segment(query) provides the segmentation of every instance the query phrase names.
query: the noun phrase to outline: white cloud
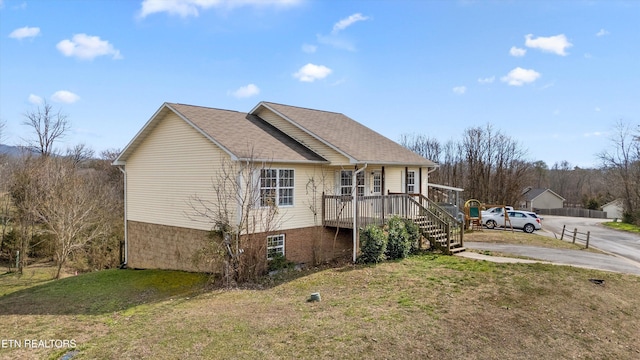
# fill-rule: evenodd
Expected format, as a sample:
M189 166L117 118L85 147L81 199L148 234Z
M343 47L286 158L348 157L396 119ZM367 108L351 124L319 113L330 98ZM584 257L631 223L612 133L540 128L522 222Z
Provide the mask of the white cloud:
M231 93L231 94L237 98L245 98L250 97L256 95L260 93L260 89L254 84L249 84L241 87Z
M59 42L56 47L64 56L74 56L83 60L90 60L99 56L112 55L112 58L118 60L123 58L119 50L115 49L112 44L105 40L101 40L99 36L91 36L84 34L75 34L71 40L66 39Z
M607 30L604 29L600 29L596 34L597 37L600 37L610 34Z
M481 84L489 84L494 82L495 80L495 76L491 76L493 77L481 78L479 78L478 81Z
M144 0L138 15L141 19L152 14L165 12L171 15L177 15L184 18L191 16L198 17L201 10L206 10L210 8L225 8L230 9L245 6L269 6L284 7L298 5L303 0Z
M461 95L465 93L467 89L466 86L457 86L452 89L455 94Z
M322 79L328 76L332 71L331 69L323 65L317 65L309 63L299 69L298 72L294 73L293 76L303 82L312 82L316 80Z
M42 97L32 94L30 94L28 98L28 101L32 104L39 105L43 103L43 101Z
M306 53L315 53L317 50L317 46L314 45L304 44L302 46L302 51Z
M527 50L526 49L518 48L514 46L512 46L509 52L511 56L517 57L521 57L525 56Z
M364 21L370 19L369 17L365 16L364 16L360 13L356 13L354 14L349 16L349 17L342 19L336 23L333 27L332 34L336 34L341 31L345 29L355 23L359 21Z
M30 27L26 26L26 27L16 29L9 34L9 37L12 38L18 39L20 40L26 38L31 38L35 37L40 34L40 28L38 27Z
M355 46L347 40L333 36L325 36L318 34L317 37L318 42L322 44L329 45L335 48L355 52L356 50Z
M502 77L501 81L505 82L512 86L521 86L527 83L531 83L538 79L541 75L541 74L532 69L525 69L518 67L509 72L507 75Z
M557 54L562 56L566 56L567 54L565 50L574 45L569 42L564 34L557 35L548 37L541 37L533 38L533 34L528 34L524 36L526 37L525 46L532 48L537 48L544 52L549 52Z
M70 104L75 102L79 100L80 98L79 96L69 91L64 90L60 90L60 91L55 92L51 97L53 101L58 102Z

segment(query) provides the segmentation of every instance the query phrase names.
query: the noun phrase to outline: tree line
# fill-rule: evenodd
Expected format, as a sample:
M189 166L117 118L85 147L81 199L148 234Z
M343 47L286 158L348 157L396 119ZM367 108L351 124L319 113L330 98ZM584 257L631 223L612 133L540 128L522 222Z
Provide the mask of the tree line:
M20 272L35 259L52 259L56 265L56 278L60 277L63 266L70 265L80 271L109 268L119 266L120 244L124 234L123 213L123 174L110 164L120 152L116 150L103 151L97 157L92 149L84 144L75 145L62 151L56 147L69 131L71 124L67 115L45 103L36 109L25 113L23 123L29 130L30 137L23 140L22 155L17 157L3 156L0 160L0 255L10 268L16 266ZM0 141L5 124L0 122Z
M403 134L399 140L402 145L425 157L434 161L440 165L439 170L430 174L430 182L464 188L464 199L475 199L488 204L500 204L518 206L522 201L525 188L549 188L566 199L565 207L580 207L597 210L603 205L615 199L622 199L624 206L624 222L640 224L640 125L633 126L627 122L619 121L615 126L609 148L596 154L601 166L593 168L581 168L566 161L557 162L550 166L543 161L532 161L527 158L527 150L519 143L506 134L490 125L471 127L464 130L460 139L443 142L429 135L417 134Z

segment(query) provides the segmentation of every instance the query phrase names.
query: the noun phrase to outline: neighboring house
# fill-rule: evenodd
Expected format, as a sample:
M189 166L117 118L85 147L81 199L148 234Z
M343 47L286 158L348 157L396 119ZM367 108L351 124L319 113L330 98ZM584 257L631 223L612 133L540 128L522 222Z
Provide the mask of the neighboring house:
M620 199L616 199L602 206L602 211L606 212L606 214L607 218L612 219L622 219L624 210L623 201Z
M565 199L561 196L549 189L544 189L528 187L523 191L523 200L520 206L521 209L525 209L529 211L533 211L536 209L550 209L563 208Z
M189 215L194 209L189 200L196 196L211 202L216 202L215 184L226 164L238 164L239 168L253 164L251 173L241 170L236 174L239 183L248 178L256 178L259 193L256 208L277 205L278 227L268 229L260 237L264 243L264 258L280 254L297 263L311 263L319 252L331 257L350 257L357 251L356 238L353 233L353 212L357 209L358 228L366 222L378 223L393 214L408 215L428 212L434 205L427 201L429 173L437 169L437 164L415 153L340 113L308 109L267 102L261 102L248 113L172 103L163 104L113 162L125 172L125 262L131 268L158 268L194 271L207 270L193 260L215 224L198 220ZM352 207L352 189L357 189L358 207ZM259 224L251 234L264 230Z

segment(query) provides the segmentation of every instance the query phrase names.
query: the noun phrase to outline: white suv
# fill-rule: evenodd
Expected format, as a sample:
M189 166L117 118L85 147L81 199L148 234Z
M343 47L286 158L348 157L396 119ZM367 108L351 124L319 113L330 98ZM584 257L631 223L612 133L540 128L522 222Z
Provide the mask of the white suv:
M507 211L510 222L505 222L505 216L501 213L497 213L489 215L483 215L482 219L483 223L488 229L492 229L496 227L509 227L509 225L516 229L521 229L527 233L532 233L536 230L541 230L541 223L540 218L537 217L532 213L524 211L513 211Z

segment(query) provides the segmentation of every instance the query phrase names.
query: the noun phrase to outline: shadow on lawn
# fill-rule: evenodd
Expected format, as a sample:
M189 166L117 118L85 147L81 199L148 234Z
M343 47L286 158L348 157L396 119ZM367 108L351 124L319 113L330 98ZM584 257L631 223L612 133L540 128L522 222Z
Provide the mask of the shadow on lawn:
M204 291L208 275L175 271L147 270L122 270L112 269L84 274L47 282L0 296L0 315L93 315L125 310L138 305L158 302L177 297L193 296ZM12 276L9 274L2 277Z

